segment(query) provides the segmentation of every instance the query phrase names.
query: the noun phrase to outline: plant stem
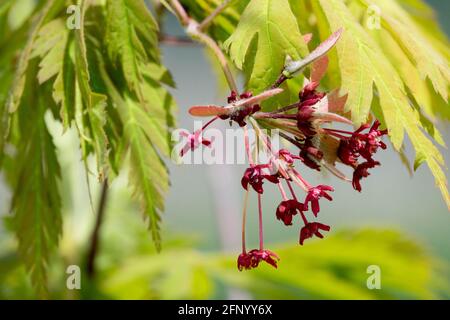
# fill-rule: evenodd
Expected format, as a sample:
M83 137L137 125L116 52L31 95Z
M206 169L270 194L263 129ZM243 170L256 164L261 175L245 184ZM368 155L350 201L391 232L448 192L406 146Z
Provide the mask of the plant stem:
M215 18L224 10L225 10L231 1L232 0L224 0L221 5L220 5L207 17L201 22L199 26L199 30L203 31L207 29Z
M246 218L247 214L248 198L249 192L248 190L245 192L243 209L242 218L242 252L245 253L246 253Z
M178 18L183 25L186 26L189 24L190 19L184 8L178 0L170 0L170 3L172 7L176 13L178 17Z
M251 154L251 150L249 140L248 130L247 126L244 126L244 138L245 148L247 155L249 163L252 167L254 164L253 159Z
M259 221L259 244L260 250L263 250L264 248L264 240L263 229L262 210L261 195L262 194L258 193L258 203Z
M283 74L281 74L274 84L270 87L273 89L273 88L277 88L281 86L281 84L287 80L288 78Z
M273 113L259 112L253 116L255 117L253 118L263 119L267 119L265 118L272 119L296 119L298 115L292 114Z
M197 44L190 38L186 37L180 37L162 34L160 38L160 42L167 45L178 46L192 46Z
M202 43L212 50L219 62L222 68L230 89L238 93L237 86L233 76L226 57L218 45L211 37L204 33L200 27L199 23L189 16L181 4L178 0L171 0L170 3L182 25L186 27L186 32L194 39Z
M303 147L301 143L294 139L282 132L280 132L279 135L283 138L291 143L297 147L301 149Z
M226 57L215 41L209 36L199 31L197 26L197 32L193 36L197 36L199 41L204 44L212 50L219 62L222 68L228 84L231 90L238 93L238 89L230 68L229 67L228 62Z
M277 184L281 193L283 201L289 200L288 199L288 198L284 189L280 181L278 184Z
M285 107L279 109L272 112L270 113L280 113L288 111L292 109L298 108L300 103L301 102L298 102L294 103Z
M297 198L294 191L292 186L289 180L286 180L287 184L292 195L295 201L296 200L297 202Z
M107 179L105 179L102 186L100 202L99 203L96 221L93 232L91 238L90 246L87 257L87 276L91 279L93 279L95 275L95 262L98 251L100 238L100 231L106 209L106 205L108 196L108 183Z

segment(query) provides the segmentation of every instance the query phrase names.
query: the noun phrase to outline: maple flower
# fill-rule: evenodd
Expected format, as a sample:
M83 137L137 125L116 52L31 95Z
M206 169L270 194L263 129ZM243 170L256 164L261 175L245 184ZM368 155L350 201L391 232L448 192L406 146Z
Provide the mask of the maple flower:
M278 255L271 251L266 249L254 249L249 252L249 253L252 257L252 267L254 268L258 266L261 261L263 261L271 265L275 268L277 268L277 262L278 262L280 258L279 259Z
M289 165L293 165L294 164L294 160L299 160L303 159L299 156L294 155L289 151L286 149L280 149L277 154L279 159L282 160Z
M253 262L252 255L247 252L242 252L238 257L237 262L237 266L239 271L252 269L253 268L252 263Z
M380 162L372 160L368 160L368 161L358 165L354 171L353 176L352 184L354 189L358 191L359 193L362 190L360 182L363 178L367 177L371 174L367 170L370 169L380 165Z
M358 159L360 155L367 160L371 160L374 154L377 152L378 148L386 149L387 147L385 143L381 141L381 137L387 133L387 130L379 130L380 123L377 119L373 124L368 133L361 133L369 127L367 124L363 125L348 137L341 137L340 144L338 150L338 158L345 164L355 167L358 165ZM332 130L328 129L329 132L334 132L349 133L339 130Z
M276 213L276 215L277 219L283 221L286 226L291 225L292 225L292 221L294 214L295 216L298 212L302 212L306 210L306 209L303 203L301 203L294 199L290 200L286 200L281 202L277 208Z
M320 165L314 160L319 160L323 158L323 153L318 148L314 146L311 138L306 138L303 144L304 145L300 145L300 151L299 156L301 157L301 161L307 166L312 169L320 171Z
M258 267L260 262L263 261L267 263L276 268L277 268L277 264L279 260L279 256L273 252L269 250L265 249L254 249L248 252L244 252L239 255L237 261L237 266L239 271L245 270L249 270Z
M262 186L263 184L263 180L265 179L273 183L278 183L279 181L277 175L272 175L266 174L262 171L270 166L268 165L255 165L246 169L243 176L241 180L241 184L245 190L248 190L248 183L252 186L254 190L260 194L264 191Z
M361 156L367 160L371 159L373 154L377 152L378 148L382 148L384 151L387 147L386 145L381 139L382 136L387 134L387 130L379 130L380 123L377 119L373 124L369 131L365 136L365 143L364 147L360 151Z
M241 108L231 114L227 115L222 115L219 117L223 120L229 119L236 122L240 127L244 127L246 124L245 119L249 116L261 110L260 104L253 104L255 105L244 107L246 108ZM233 103L239 100L236 92L233 90L227 100L228 103ZM251 92L246 92L239 95L239 99L247 99L253 96Z
M203 145L207 147L210 147L212 142L209 140L203 138L202 135L202 131L204 130L197 130L197 131L193 133L183 132L180 133L180 136L184 137L188 140L180 152L180 156L182 157L189 151L193 151L199 147L201 145Z
M327 94L323 93L318 93L316 90L319 84L318 82L311 82L306 85L300 93L299 92L300 103L298 107L297 118L297 127L306 137L310 137L315 136L316 132L312 123L314 114L316 110L315 105Z
M314 236L321 238L325 237L321 234L320 230L326 231L330 231L330 226L321 223L315 222L311 222L313 223L306 223L304 227L301 229L300 233L300 237L299 241L300 245L303 245L303 242L307 239L311 238Z
M310 188L305 199L305 206L308 206L309 201L311 204L311 208L313 213L317 218L317 215L320 210L319 199L323 197L331 201L332 197L326 192L329 191L334 191L333 187L325 185L318 185L318 186Z

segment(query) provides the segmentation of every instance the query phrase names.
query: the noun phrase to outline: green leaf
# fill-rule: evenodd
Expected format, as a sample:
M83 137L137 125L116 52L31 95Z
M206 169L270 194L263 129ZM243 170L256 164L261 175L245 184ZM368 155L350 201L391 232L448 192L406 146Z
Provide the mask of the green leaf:
M390 138L396 150L401 150L405 129L416 151L416 166L426 162L435 178L436 183L440 190L448 207L450 208L450 199L447 187L446 178L441 166L444 166L443 156L422 131L422 126L419 116L412 107L409 102L402 80L395 69L384 55L378 45L354 18L346 6L340 0L321 0L320 3L327 17L331 29L335 30L341 27L345 28L344 34L337 46L338 55L342 81L342 88L349 94L347 108L351 110L353 122L357 125L366 121L369 113L375 85L378 94L385 124L389 131Z
M408 55L415 64L422 78L428 77L431 81L436 91L447 101L450 77L450 71L447 60L437 51L432 46L423 35L422 31L416 25L406 12L395 1L387 0L378 0L374 1L368 0L362 0L368 5L377 5L380 9L383 26L397 41L404 48Z
M113 64L118 64L122 69L123 74L130 90L137 95L140 102L145 104L149 101L144 100L144 95L139 84L143 81L139 64L147 62L150 58L157 62L158 57L157 42L157 25L142 0L109 0L107 3L107 13L106 42L109 56ZM148 43L147 51L145 43Z
M282 71L286 57L289 56L294 60L298 60L306 55L308 51L297 24L297 21L290 7L288 0L252 0L248 5L243 13L236 30L232 35L224 44L236 66L245 72L248 82L248 89L258 93L275 82ZM254 56L250 57L250 52ZM255 45L255 49L251 48Z
M21 109L15 120L19 136L15 143L17 147L17 152L13 157L14 171L9 172L12 178L14 191L11 206L13 214L12 223L18 239L18 250L31 277L32 282L38 294L42 297L47 297L47 266L50 254L57 245L62 231L61 202L58 189L58 185L60 177L60 169L56 155L55 147L46 126L44 119L46 107L44 99L36 91L32 81L28 81L22 101L20 105ZM32 67L27 76L33 75L34 71Z
M74 118L74 106L75 74L74 65L69 53L70 53L69 31L66 26L64 19L58 18L44 25L40 30L34 43L31 58L40 57L41 60L39 65L40 69L38 75L38 81L41 84L55 77L53 87L53 97L56 103L61 106L61 116L65 129L69 128L71 120Z
M342 230L331 235L325 240L313 241L303 248L289 244L283 244L273 249L281 258L277 271L263 262L256 270L238 272L236 266L236 255L207 254L187 248L180 247L168 248L158 256L139 253L133 255L112 272L102 287L107 294L117 299L131 298L138 299L156 298L161 299L213 299L223 295L223 286L243 290L255 299L437 299L445 297L449 292L449 288L445 281L445 271L439 269L440 262L427 255L422 247L395 231L365 229L367 230ZM379 265L382 273L382 290L367 290L368 273L367 268L372 265ZM439 287L439 281L443 281L444 285ZM183 286L178 285L183 278Z
M59 11L64 4L60 1L49 0L44 7L39 13L39 18L31 30L25 47L21 52L15 76L13 85L10 91L10 95L8 100L7 107L10 112L16 111L23 93L26 79L25 79L34 43L38 35L40 28Z
M140 203L144 217L148 218L149 225L156 248L159 250L161 246L160 225L160 216L164 209L164 197L169 187L169 178L167 169L161 157L170 155L171 147L171 137L170 130L174 125L173 112L175 104L171 96L159 83L160 73L155 73L158 79L153 79L146 75L140 86L145 98L153 103L146 106L142 105L127 92L123 98L109 78L105 70L101 68L101 72L111 98L115 101L118 113L123 125L123 143L129 151L131 164L129 181L134 190L133 195Z
M85 161L92 147L94 151L97 159L97 169L100 181L104 178L106 169L108 145L107 137L104 131L104 125L106 120L105 109L107 97L105 95L94 92L91 87L91 80L86 42L85 25L85 16L89 3L85 1L81 1L81 28L76 30L75 35L75 50L76 80L77 84L75 93L76 101L76 105L75 110L77 122L77 128L80 134L83 154Z

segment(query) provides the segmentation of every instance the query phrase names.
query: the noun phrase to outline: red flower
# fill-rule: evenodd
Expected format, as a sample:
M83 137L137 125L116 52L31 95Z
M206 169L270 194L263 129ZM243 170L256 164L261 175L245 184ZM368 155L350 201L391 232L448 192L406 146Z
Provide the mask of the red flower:
M242 108L238 110L230 115L223 115L219 117L223 120L229 119L233 121L237 122L240 127L244 127L246 124L245 119L249 116L261 110L261 108L259 104L255 104L255 105ZM236 91L232 91L230 96L227 98L228 103L233 103L237 101L238 99ZM251 92L245 92L238 97L241 99L247 99L253 96Z
M311 202L311 206L313 214L317 217L317 214L320 210L319 200L322 196L330 201L331 202L332 198L328 193L327 195L327 191L334 191L334 189L330 186L324 185L320 185L309 189L308 193L305 199L305 206L308 206L308 202Z
M305 206L301 203L296 200L286 200L281 202L277 208L276 215L277 219L283 221L286 226L291 225L292 225L292 220L293 216L297 214L299 210L301 212L305 211Z
M326 231L330 231L330 226L320 223L314 222L312 223L306 223L304 227L301 229L300 234L300 238L299 242L301 246L303 243L306 239L312 238L314 236L316 236L320 238L323 238L323 236L320 232L320 230Z
M365 136L365 143L364 147L360 152L361 156L367 160L372 159L372 155L377 152L377 151L380 146L384 151L387 147L385 143L380 140L383 135L387 134L387 130L378 130L380 123L377 119L373 124L369 131Z
M262 250L254 249L248 252L244 252L239 255L237 262L237 264L239 271L252 269L258 267L260 262L264 261L269 264L276 268L278 263L279 259L278 255L268 250Z
M264 261L269 264L276 268L277 268L277 263L279 260L279 256L274 253L268 250L260 250L254 249L249 252L252 256L252 265L254 268L258 266L261 261Z
M301 149L299 155L301 157L301 161L308 167L312 169L320 171L320 165L313 159L318 159L318 160L322 159L323 155L323 154L319 149L314 146L311 140L311 138L307 138L301 147Z
M180 153L181 158L182 157L189 151L193 151L197 148L202 144L208 147L213 143L209 140L204 139L202 136L202 130L198 130L192 134L187 132L182 132L181 131L180 136L184 137L188 140L187 141L185 145L182 149Z
M252 255L246 252L242 252L238 257L237 264L239 271L242 271L243 269L247 270L252 269Z
M358 191L359 193L362 190L360 182L362 178L368 177L370 174L367 170L373 168L376 166L380 165L380 162L372 160L368 160L368 161L358 165L354 171L353 176L352 184L354 189Z
M313 116L315 111L314 105L318 103L325 95L325 93L317 93L316 89L320 83L315 82L311 82L303 88L299 95L300 103L298 108L297 119L297 126L300 131L307 137L313 137L316 133L312 124Z
M351 135L351 137L341 139L338 151L338 155L341 161L345 164L355 167L358 165L358 159L360 155L367 160L372 160L372 156L376 153L379 147L386 149L387 147L385 143L381 141L381 137L387 133L387 130L379 130L380 123L377 119L373 124L368 133L363 134L362 131L368 128L368 125L363 125Z
M241 180L242 187L246 190L248 190L248 184L250 184L256 192L262 194L264 190L262 186L263 184L263 180L265 179L273 183L278 183L279 181L277 175L269 175L263 173L263 169L268 168L268 165L258 165L247 168Z
M278 152L278 158L284 161L289 165L293 165L294 164L294 160L299 160L303 159L299 156L294 155L287 150L285 149L280 149Z

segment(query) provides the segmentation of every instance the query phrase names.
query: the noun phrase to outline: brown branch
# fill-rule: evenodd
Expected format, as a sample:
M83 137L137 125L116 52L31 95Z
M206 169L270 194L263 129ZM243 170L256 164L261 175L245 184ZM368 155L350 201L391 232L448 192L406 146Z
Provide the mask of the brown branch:
M178 0L171 0L170 3L172 7L176 13L178 18L183 25L186 26L189 24L190 18L184 8Z
M197 44L190 38L174 36L170 35L161 35L160 40L160 41L162 44L178 46L192 46Z
M106 205L108 196L108 183L106 178L102 186L101 196L98 208L97 216L95 225L92 234L91 239L90 246L87 257L87 274L88 278L93 279L95 275L95 262L97 254L98 254L100 237L100 231L106 209Z
M222 68L230 89L236 92L238 92L236 83L234 79L233 75L229 66L227 58L218 45L212 38L201 30L198 22L189 16L181 4L178 0L171 0L170 3L182 25L185 26L187 34L191 36L195 40L196 40L204 44L212 50L219 62ZM217 11L217 8L214 12L218 14L225 8L227 3L223 8ZM219 6L218 9L222 7L223 6Z

